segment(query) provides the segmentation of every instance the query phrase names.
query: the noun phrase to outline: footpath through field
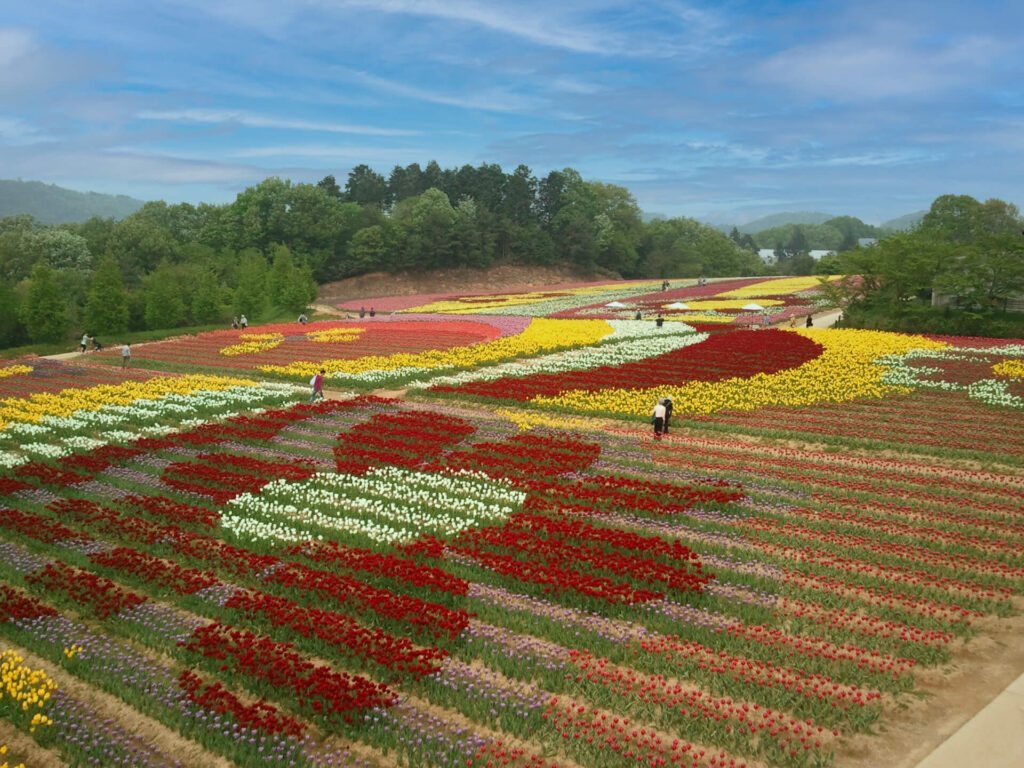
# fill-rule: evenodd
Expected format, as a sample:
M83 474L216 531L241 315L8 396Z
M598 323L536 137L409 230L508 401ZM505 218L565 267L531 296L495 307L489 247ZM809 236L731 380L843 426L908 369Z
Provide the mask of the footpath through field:
M987 768L1020 768L1024 763L1024 675L1021 675L976 715L945 740L942 744L918 764L916 768L961 768L968 765L978 765Z

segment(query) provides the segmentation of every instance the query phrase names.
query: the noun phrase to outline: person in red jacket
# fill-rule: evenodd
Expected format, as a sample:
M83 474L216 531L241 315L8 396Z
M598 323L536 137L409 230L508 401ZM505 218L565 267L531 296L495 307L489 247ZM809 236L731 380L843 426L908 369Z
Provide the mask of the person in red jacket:
M323 380L325 372L325 369L321 369L311 380L310 382L312 390L309 402L312 405L318 397L323 401L325 398L323 392Z

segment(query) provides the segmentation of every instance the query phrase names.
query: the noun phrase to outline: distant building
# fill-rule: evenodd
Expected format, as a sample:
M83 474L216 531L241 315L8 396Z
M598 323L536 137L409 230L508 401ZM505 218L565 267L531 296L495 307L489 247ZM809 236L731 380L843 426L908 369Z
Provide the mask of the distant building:
M759 257L767 264L771 265L776 263L775 253L774 249L763 248L758 251ZM831 256L835 255L835 251L816 249L808 252L813 259L818 260L826 256Z

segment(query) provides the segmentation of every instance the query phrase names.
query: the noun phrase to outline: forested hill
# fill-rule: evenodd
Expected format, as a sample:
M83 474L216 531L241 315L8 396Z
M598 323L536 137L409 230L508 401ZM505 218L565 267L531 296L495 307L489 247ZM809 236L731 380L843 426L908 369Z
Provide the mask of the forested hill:
M79 192L36 181L0 180L0 218L29 214L41 224L55 224L83 222L93 217L122 219L139 210L145 202L123 195L110 195L91 192Z

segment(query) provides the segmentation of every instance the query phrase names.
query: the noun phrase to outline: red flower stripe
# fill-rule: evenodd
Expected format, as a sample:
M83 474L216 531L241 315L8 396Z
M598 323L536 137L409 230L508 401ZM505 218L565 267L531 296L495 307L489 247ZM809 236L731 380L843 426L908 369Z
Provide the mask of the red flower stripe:
M395 637L381 630L363 627L354 620L340 613L302 606L290 599L259 592L250 592L238 590L224 605L248 619L261 617L275 627L284 627L306 638L315 638L344 655L371 661L394 673L409 674L416 679L439 671L441 662L448 654L441 649L416 647L406 638Z
M208 683L192 670L183 670L178 679L178 683L190 701L207 710L223 715L230 715L234 722L243 728L257 730L270 734L282 733L296 738L301 737L307 726L291 717L279 713L277 709L262 699L252 704L244 704L233 694L222 686L220 682Z
M454 610L438 604L372 586L352 578L324 571L316 570L294 563L286 563L267 576L266 581L299 591L306 592L329 599L351 611L370 611L382 617L411 626L415 634L426 632L437 638L455 639L468 625L470 615L464 610Z
M504 441L489 443L477 443L462 451L455 451L446 455L439 464L449 468L483 471L493 476L514 478L521 477L546 477L584 470L600 456L600 448L597 444L565 436L517 435Z
M356 572L364 572L384 576L395 581L430 590L455 595L467 595L469 582L439 568L427 566L410 559L342 545L336 542L316 541L293 546L286 550L286 554L303 556L317 562L326 563Z
M120 547L108 552L89 555L90 561L97 565L114 570L120 574L129 574L148 584L169 589L180 595L192 594L206 588L221 584L221 581L210 573L186 568L129 548Z
M219 527L220 512L175 501L168 498L156 496L128 496L121 500L121 505L128 511L144 511L150 515L173 524L182 523L192 525L199 525L211 528Z
M63 539L79 539L90 540L91 537L79 533L55 521L37 514L14 509L0 508L0 527L16 532L28 538L49 543Z
M189 652L214 661L222 669L246 677L279 695L286 691L295 696L295 705L312 717L332 721L339 717L349 725L357 723L356 713L372 708L389 706L397 698L385 685L373 683L365 678L340 672L303 660L290 644L276 642L240 629L216 622L196 629L191 638L179 642Z
M41 484L59 487L66 487L78 483L88 481L88 477L64 469L60 469L37 461L31 461L21 465L17 468L19 476L25 476L34 478Z
M0 497L4 497L9 496L19 491L35 488L32 484L10 477L0 477Z
M57 616L57 611L50 607L43 604L36 598L15 588L0 584L0 624L13 619L31 619L41 616Z
M626 555L583 544L570 544L562 538L567 530L560 531L553 520L543 528L550 537L539 537L529 524L530 517L517 517L509 520L506 527L490 527L460 536L451 546L452 550L478 559L484 547L511 552L517 560L524 558L554 569L571 569L574 565L585 564L598 572L605 571L646 584L658 584L682 592L700 592L712 576L701 573L699 563L688 562L689 558L682 561L687 567L676 567L647 558Z
M614 665L607 659L594 657L587 651L572 650L569 657L582 674L576 677L598 687L602 695L606 692L653 706L657 710L667 711L675 715L675 723L681 718L697 718L705 722L722 723L722 730L755 739L759 748L784 759L796 744L801 752L834 747L833 739L836 733L821 726L796 720L787 714L754 704L716 697L696 688L689 688L677 681L671 681L660 675L645 675Z
M375 413L369 421L357 425L348 431L338 435L338 444L333 450L340 471L349 466L387 464L415 468L436 457L448 448L460 442L475 431L475 427L456 417L425 411L399 411L392 413Z
M92 612L101 620L145 602L146 598L137 594L125 591L109 580L84 570L59 563L49 563L40 571L33 572L25 576L25 582L56 593L63 593L77 605Z

